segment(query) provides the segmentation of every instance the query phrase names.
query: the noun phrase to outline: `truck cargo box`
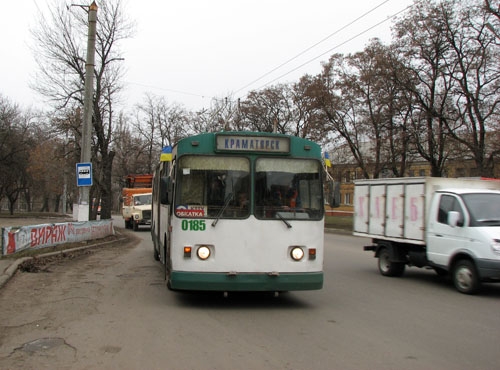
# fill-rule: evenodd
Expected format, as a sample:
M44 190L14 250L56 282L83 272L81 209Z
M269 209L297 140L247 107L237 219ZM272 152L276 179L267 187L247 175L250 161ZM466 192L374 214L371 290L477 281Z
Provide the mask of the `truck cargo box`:
M440 190L467 189L483 189L500 190L500 181L491 180L423 177L411 177L409 178L392 178L361 180L355 180L354 199L354 218L353 235L420 244L426 244L425 226L427 222L427 212L429 208L433 193Z

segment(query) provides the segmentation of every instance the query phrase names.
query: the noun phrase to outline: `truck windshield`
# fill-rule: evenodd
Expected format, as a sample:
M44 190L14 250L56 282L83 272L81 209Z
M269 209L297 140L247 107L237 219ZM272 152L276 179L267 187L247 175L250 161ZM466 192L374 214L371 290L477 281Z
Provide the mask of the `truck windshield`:
M471 226L500 226L500 194L474 193L469 194L464 194L462 197L471 217Z
M152 203L152 194L146 194L144 195L140 195L134 196L134 205L151 205Z

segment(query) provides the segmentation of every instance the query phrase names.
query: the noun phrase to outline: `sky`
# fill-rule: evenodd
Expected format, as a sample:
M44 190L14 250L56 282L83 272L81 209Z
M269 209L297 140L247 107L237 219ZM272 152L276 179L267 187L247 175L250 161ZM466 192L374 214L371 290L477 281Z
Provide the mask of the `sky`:
M371 39L376 37L387 43L391 41L390 29L395 15L399 14L413 4L413 0L363 0L351 1L329 0L144 0L122 0L127 17L135 22L135 35L120 44L125 72L122 99L124 105L130 107L143 102L146 93L165 97L169 103L182 105L191 110L209 108L214 99L244 99L248 92L283 83L297 82L301 76L320 73L322 64L334 53L348 54L362 51ZM37 12L48 8L53 0L18 0L2 2L0 33L2 37L2 51L0 55L0 94L23 107L43 107L43 99L28 87L37 67L30 46L34 42L29 30L36 26ZM67 4L86 4L92 1L66 0Z

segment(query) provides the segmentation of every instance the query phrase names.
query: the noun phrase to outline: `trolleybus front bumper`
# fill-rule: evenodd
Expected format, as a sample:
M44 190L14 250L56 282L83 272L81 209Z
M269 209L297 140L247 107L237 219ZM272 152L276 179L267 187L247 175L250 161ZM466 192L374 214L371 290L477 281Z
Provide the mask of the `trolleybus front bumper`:
M173 271L170 276L170 288L174 290L225 291L276 291L317 290L322 288L323 284L323 272L297 273L271 273L267 274L263 273L213 273L191 272Z

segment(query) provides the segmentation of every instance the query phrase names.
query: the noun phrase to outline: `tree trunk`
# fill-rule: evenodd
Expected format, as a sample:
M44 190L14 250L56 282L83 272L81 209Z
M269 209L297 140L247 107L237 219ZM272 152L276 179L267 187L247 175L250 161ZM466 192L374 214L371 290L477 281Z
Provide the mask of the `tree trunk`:
M49 200L48 196L44 196L44 198L42 206L40 210L40 212L49 212Z
M101 212L100 219L111 219L112 199L112 174L113 160L115 155L115 151L110 151L107 156L103 156L102 161L103 168L102 175L101 201Z

